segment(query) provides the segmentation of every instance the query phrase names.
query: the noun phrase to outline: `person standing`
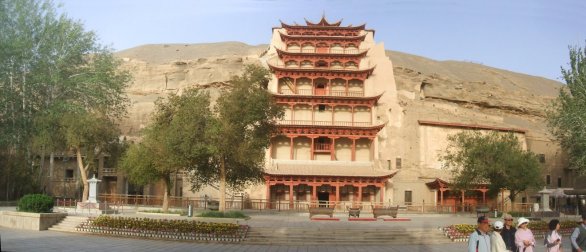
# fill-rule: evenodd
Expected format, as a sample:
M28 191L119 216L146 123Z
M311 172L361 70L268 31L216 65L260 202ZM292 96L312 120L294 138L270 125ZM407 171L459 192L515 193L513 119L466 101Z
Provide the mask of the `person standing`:
M529 220L526 218L522 217L518 219L517 230L515 234L515 243L517 247L519 252L533 252L533 249L535 245L535 240L534 236L532 232L528 227Z
M573 251L580 252L584 252L586 249L586 214L582 214L582 223L577 227L576 227L572 233L570 238Z
M546 247L546 252L561 252L562 250L561 235L559 234L560 224L559 220L555 219L553 219L548 223L549 230L546 235L544 241L544 243Z
M504 227L504 223L501 221L496 221L494 224L494 231L492 232L491 239L491 252L510 252L510 250L507 250L506 246L503 239L501 235L501 233Z
M489 220L484 216L480 216L477 220L477 227L474 232L470 234L468 244L468 252L491 252L491 239L488 233L490 229Z
M505 243L507 250L512 251L516 251L515 238L515 234L517 230L513 225L513 218L510 214L504 213L506 214L503 214L504 227L502 231L501 230L501 235Z

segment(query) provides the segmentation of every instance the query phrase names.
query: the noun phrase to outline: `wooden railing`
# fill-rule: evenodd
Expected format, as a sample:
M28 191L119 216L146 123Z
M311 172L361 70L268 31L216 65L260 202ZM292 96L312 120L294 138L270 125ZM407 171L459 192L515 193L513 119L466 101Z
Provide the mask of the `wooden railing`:
M451 213L464 211L475 214L476 206L463 207L454 205L450 206L441 206L430 203L421 202L417 204L413 203L407 205L400 202L396 203L384 202L363 202L341 201L337 202L331 201L294 201L284 200L246 199L241 196L226 199L226 210L233 210L279 211L302 212L308 212L309 207L334 207L336 212L347 212L350 207L354 208L361 207L361 213L372 213L372 208L396 206L399 205L399 213ZM134 207L143 206L159 207L162 206L162 197L158 196L137 195L107 194L103 194L99 196L99 202L109 202L108 204L115 205L119 207L128 206ZM218 198L202 197L169 197L169 206L173 208L186 208L190 205L196 209L209 209L209 201L218 201ZM59 206L76 204L74 199L67 204L61 201ZM490 206L491 212L494 207Z
M283 125L307 125L328 126L338 126L359 127L365 127L372 126L372 123L368 122L358 122L336 121L323 121L301 120L281 120L277 123Z
M370 65L365 66L361 67L356 65L352 65L342 66L338 65L332 66L317 66L313 64L315 63L299 64L301 65L295 64L286 64L281 61L277 59L273 58L268 60L267 63L273 66L284 68L293 69L314 69L339 70L354 71L365 70L370 69Z
M279 91L279 94L292 95L315 95L326 96L347 97L364 97L364 92L362 91L355 91L335 90L319 90L322 92L317 92L318 90L315 91L312 89L297 89L296 93L288 89L284 89Z
M102 169L102 173L107 174L108 174L116 173L116 168L102 168L101 171Z
M399 213L442 213L451 214L460 212L475 213L478 205L465 204L465 205L458 204L441 206L433 203L419 202L420 203L410 202L407 204L404 202L363 202L341 201L337 202L331 201L297 201L281 200L247 199L240 196L235 196L226 200L226 210L233 210L279 211L302 212L308 212L309 207L334 207L336 212L347 212L349 208L361 207L361 213L372 213L372 207L387 207L399 205ZM163 197L159 196L114 194L103 194L98 197L99 202L106 204L112 208L117 209L131 209L140 206L158 207L162 206ZM186 208L190 205L197 209L209 209L210 201L218 201L218 198L202 197L175 197L171 196L169 199L169 206L173 208ZM66 208L75 208L79 200L71 198L55 200L55 207ZM532 211L532 203L515 203L510 211L525 213L529 216ZM486 205L490 210L489 215L499 206L490 204Z
M331 144L329 143L315 143L314 146L314 150L317 151L330 151L331 149Z
M364 49L362 50L354 48L342 49L322 48L314 48L292 49L291 48L282 51L285 51L293 53L319 53L340 54L357 54L361 53L365 51Z

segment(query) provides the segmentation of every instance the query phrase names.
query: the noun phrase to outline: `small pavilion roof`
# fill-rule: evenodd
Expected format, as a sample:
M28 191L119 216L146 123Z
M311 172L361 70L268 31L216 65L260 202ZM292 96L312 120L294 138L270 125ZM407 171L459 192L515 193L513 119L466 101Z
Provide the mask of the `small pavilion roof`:
M448 187L450 183L449 183L446 181L439 178L436 178L436 179L430 182L427 182L426 184L428 187L433 189L444 188Z
M341 19L336 22L328 22L324 14L322 17L319 22L315 23L310 21L306 18L304 18L306 25L302 25L295 23L292 25L287 24L280 20L281 26L284 28L300 27L319 28L323 28L344 29L364 29L366 25L367 24L363 24L356 26L349 25L345 27L340 25L343 19Z
M426 183L427 186L432 189L447 188L451 187L451 183L446 181L439 178L435 178L435 180ZM480 186L480 187L487 186L489 183L486 181L482 181L479 183L473 183L473 185Z
M309 26L333 26L338 27L340 26L343 19L340 19L339 21L331 23L326 20L325 13L320 20L319 22L315 23L314 23L310 21L305 18L304 19L308 27Z

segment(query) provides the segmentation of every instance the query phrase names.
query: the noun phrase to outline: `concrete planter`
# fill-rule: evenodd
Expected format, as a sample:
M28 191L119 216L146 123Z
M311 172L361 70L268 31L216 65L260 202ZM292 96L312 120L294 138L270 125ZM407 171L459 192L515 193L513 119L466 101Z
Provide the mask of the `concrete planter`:
M60 221L67 216L67 213L34 213L20 212L4 211L0 211L0 226L11 228L19 229L32 230L38 230L36 231L46 230Z

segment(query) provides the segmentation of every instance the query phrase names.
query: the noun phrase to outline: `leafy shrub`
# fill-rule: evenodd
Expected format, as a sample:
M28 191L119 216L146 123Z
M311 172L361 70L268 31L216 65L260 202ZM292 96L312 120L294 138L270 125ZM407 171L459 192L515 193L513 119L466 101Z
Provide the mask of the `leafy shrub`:
M237 211L220 212L216 211L205 211L207 212L203 212L197 216L200 217L206 217L225 218L240 218L245 219L249 217L247 216L241 212Z
M468 234L472 232L476 229L476 225L468 224L457 224L453 225L454 228L457 232L465 234Z
M53 198L47 195L41 194L31 194L23 196L19 201L18 206L18 211L24 212L43 213L51 213L53 209L54 203Z
M139 230L158 231L171 232L202 233L206 234L210 233L219 234L235 234L239 232L240 226L236 224L226 223L212 223L187 220L175 220L159 219L137 218L113 217L102 215L91 221L91 226L112 228L119 229Z

